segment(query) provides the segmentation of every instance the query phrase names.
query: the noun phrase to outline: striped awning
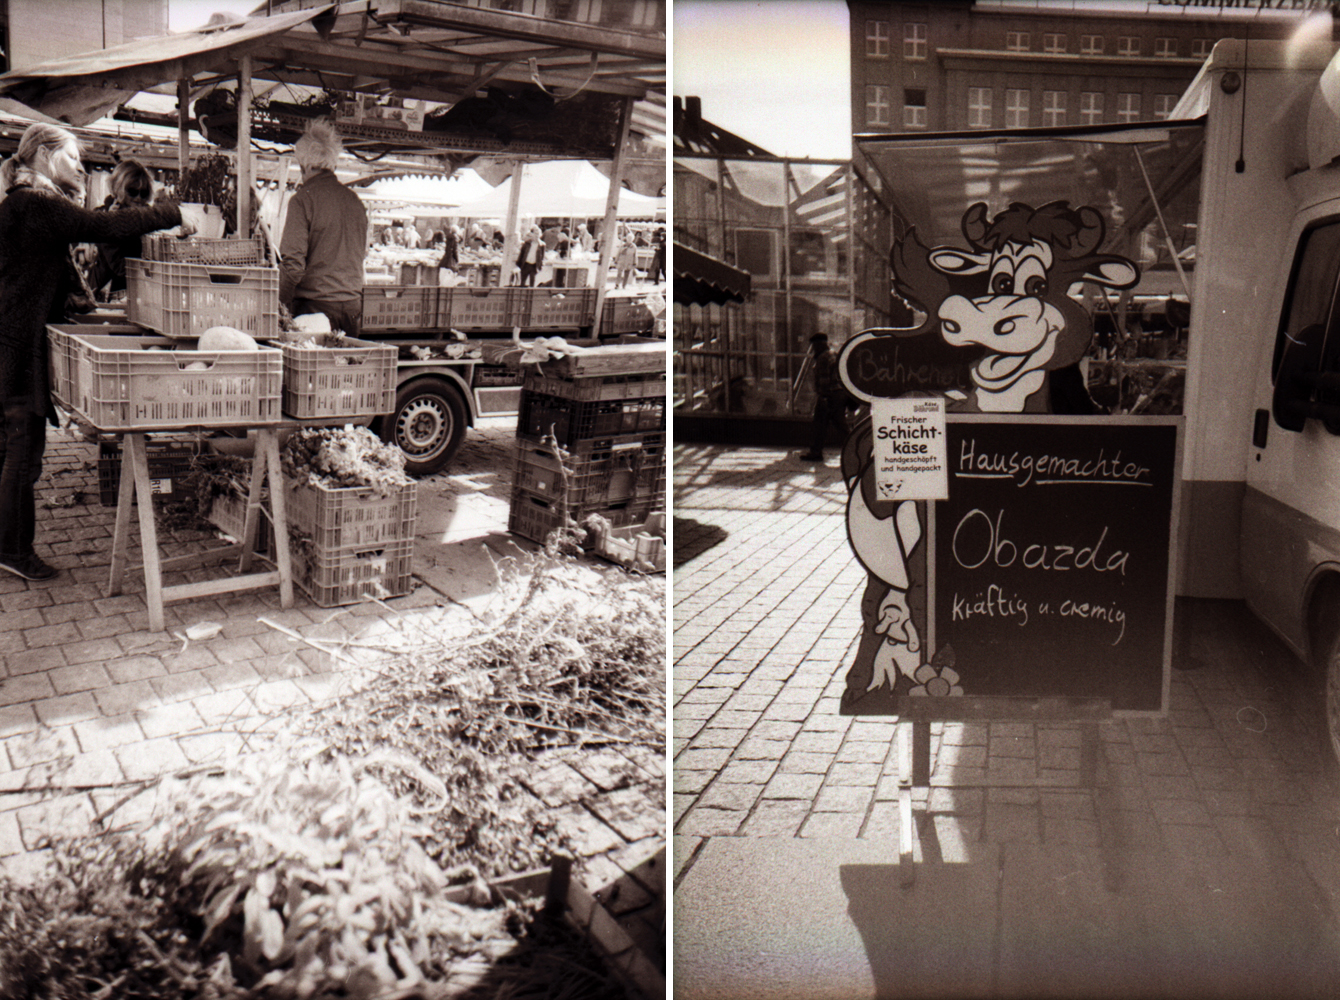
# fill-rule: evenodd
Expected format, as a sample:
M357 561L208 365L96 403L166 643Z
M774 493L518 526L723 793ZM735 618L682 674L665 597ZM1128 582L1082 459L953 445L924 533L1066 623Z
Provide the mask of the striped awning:
M674 277L673 298L675 302L688 305L722 304L728 302L743 302L751 290L751 274L729 264L676 242L673 249L673 267Z

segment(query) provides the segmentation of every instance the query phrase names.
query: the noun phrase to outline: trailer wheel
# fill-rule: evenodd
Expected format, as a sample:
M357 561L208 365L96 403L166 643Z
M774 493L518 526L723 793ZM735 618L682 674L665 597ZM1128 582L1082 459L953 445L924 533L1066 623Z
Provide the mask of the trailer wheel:
M398 390L394 411L390 416L381 418L379 432L382 440L396 445L406 456L406 472L414 476L432 475L446 467L462 443L467 425L467 410L458 389L448 381L439 378L425 377L406 384Z

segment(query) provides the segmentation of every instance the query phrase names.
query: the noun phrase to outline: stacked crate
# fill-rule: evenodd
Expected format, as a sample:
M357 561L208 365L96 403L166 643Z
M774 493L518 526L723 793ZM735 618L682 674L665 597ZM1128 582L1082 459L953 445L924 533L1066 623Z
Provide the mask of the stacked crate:
M666 384L664 358L643 356L640 370L605 372L592 363L574 371L552 363L525 373L517 433L517 450L509 524L511 532L542 544L553 531L569 523L578 524L596 514L615 527L643 524L664 507L666 476Z
M414 588L411 578L417 501L417 484L410 483L385 493L366 488L334 488L315 483L287 482L286 495L289 526L296 539L290 547L295 581L319 607L331 607L408 594Z

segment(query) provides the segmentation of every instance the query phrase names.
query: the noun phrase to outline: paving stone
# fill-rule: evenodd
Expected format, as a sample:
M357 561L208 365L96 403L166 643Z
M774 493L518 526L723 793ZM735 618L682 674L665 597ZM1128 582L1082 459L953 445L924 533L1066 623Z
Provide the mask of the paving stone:
M814 802L814 811L819 812L834 812L859 813L863 816L873 800L873 788L842 785L824 784Z
M799 835L803 838L831 838L854 839L860 836L865 816L842 812L824 812L822 813L811 813L802 826Z
M144 735L132 713L118 716L102 718L75 723L74 728L81 749L85 752L94 752L110 750L143 740Z
M747 817L745 812L737 810L727 810L694 806L687 811L675 825L675 832L681 836L705 837L735 835Z
M151 708L161 703L160 699L153 687L146 679L120 684L112 684L91 692L99 708L104 715L115 716L134 711L141 708Z
M812 801L822 785L823 779L822 774L778 773L769 781L764 792L764 797L768 799L803 799L808 803Z
M698 802L699 807L748 812L760 798L764 790L764 784L742 783L728 783L718 779L700 795Z
M759 802L739 831L740 835L752 837L796 837L809 812L810 806L808 799L775 800L765 799Z

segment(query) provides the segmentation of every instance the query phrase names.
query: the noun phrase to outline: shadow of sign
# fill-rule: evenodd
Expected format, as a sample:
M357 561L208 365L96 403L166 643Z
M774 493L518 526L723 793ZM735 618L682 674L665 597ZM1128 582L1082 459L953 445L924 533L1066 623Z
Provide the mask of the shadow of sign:
M709 550L722 542L728 537L728 533L718 526L699 522L689 518L683 518L676 516L673 520L674 543L673 564L676 568Z
M971 864L925 864L919 867L916 887L904 891L898 864L847 864L840 867L840 881L848 900L848 914L858 930L871 965L878 1000L901 998L960 998L996 996L994 984L997 943L996 899L998 866L993 848L989 856Z
M961 864L919 864L915 887L903 889L897 864L843 864L840 881L872 967L878 998L946 997L1114 998L1135 997L1321 997L1332 995L1340 961L1334 917L1324 896L1301 867L1282 853L1271 857L1198 857L1171 851L1139 851L1129 859L1129 872L1119 893L1109 890L1104 855L1094 848L1012 842L993 847L996 856Z

